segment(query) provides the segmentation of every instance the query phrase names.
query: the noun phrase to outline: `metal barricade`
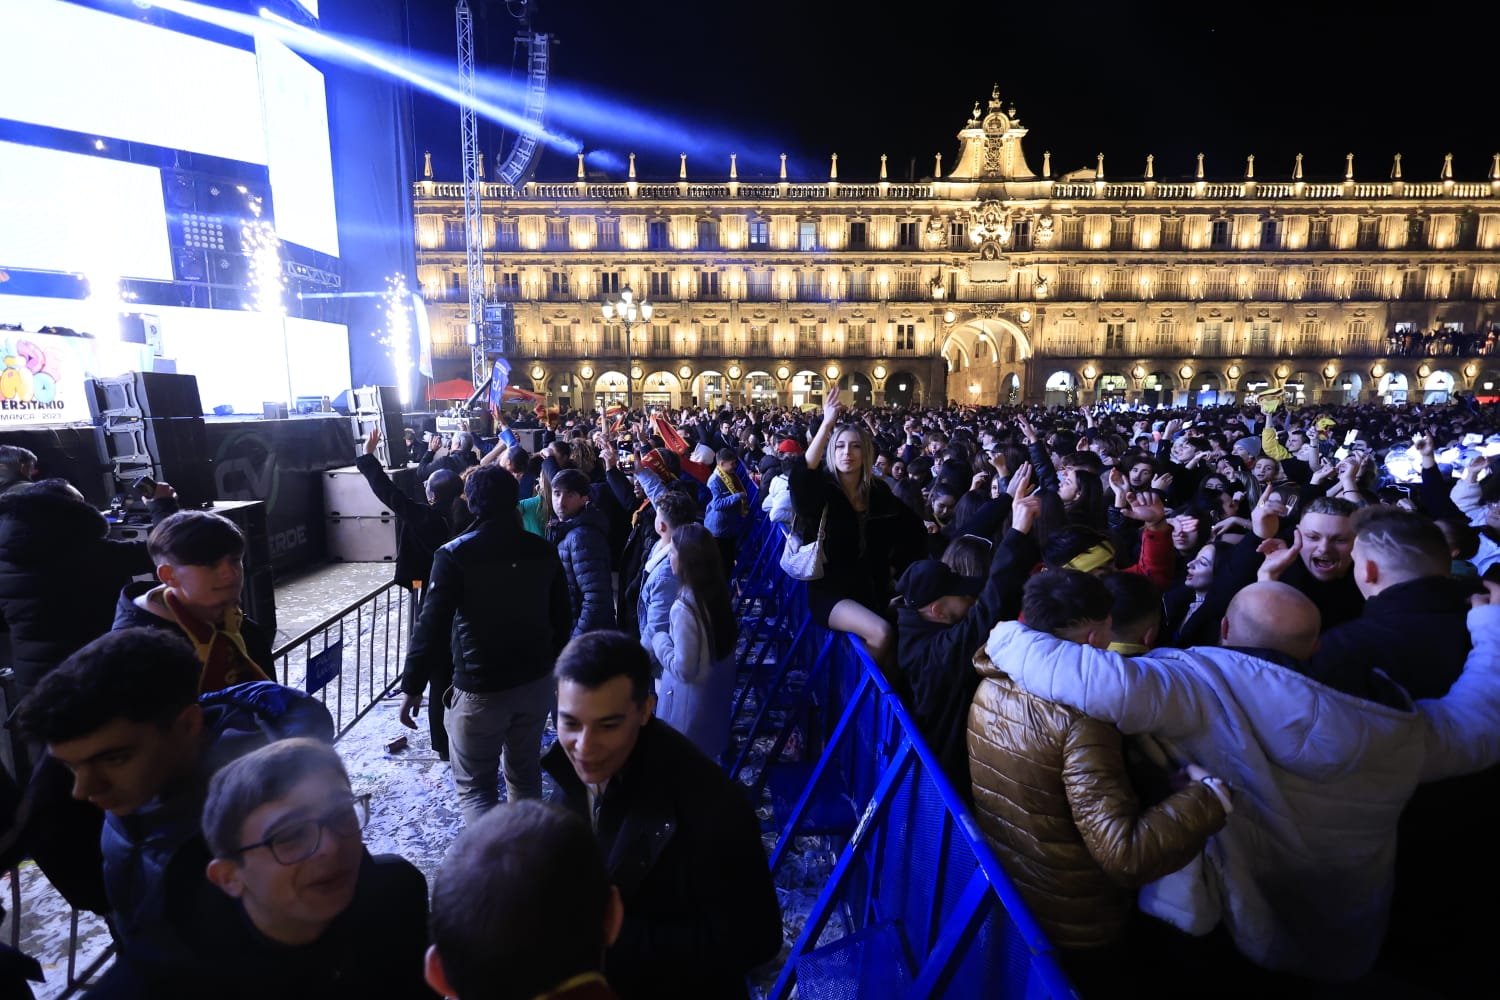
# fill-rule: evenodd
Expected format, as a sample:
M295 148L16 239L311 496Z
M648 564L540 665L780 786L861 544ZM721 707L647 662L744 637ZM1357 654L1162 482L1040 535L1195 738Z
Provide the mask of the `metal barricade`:
M416 619L417 594L392 582L374 590L276 649L273 654L275 679L283 684L319 696L334 719L335 739L341 738L371 709L394 690L400 678L402 657Z
M773 559L759 561L741 580L745 613L766 600L780 603L781 612L750 621L751 636L741 649L741 699L758 698L758 710L730 771L757 796L767 786L785 785L781 775L792 776L791 794L780 795L779 835L769 864L777 875L793 860L799 839L812 832L833 835L838 855L767 997L782 1000L796 990L799 996L963 997L978 996L1046 1000L1076 997L1047 940L889 683L855 640L810 624L806 616L805 584L788 579ZM753 778L749 752L775 714L783 719ZM762 549L779 553L785 531L756 512ZM785 762L781 753L792 733L800 731L813 761ZM764 649L776 628L796 624L794 637L777 646L775 663L768 667ZM835 926L846 931L830 940Z

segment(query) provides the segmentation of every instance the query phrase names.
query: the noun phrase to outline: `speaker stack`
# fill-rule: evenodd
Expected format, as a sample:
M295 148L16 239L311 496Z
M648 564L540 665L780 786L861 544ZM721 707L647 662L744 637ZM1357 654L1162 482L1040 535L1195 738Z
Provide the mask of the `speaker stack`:
M196 376L156 372L136 372L116 377L90 379L88 397L95 426L95 442L108 496L126 491L135 479L144 476L173 485L184 508L212 505L216 489Z
M403 411L397 389L392 386L368 386L353 389L350 394L353 406L350 417L354 438L354 457L364 454L364 443L371 429L379 428L381 436L376 455L383 467L389 469L404 466L405 462L392 462L391 442L403 442Z

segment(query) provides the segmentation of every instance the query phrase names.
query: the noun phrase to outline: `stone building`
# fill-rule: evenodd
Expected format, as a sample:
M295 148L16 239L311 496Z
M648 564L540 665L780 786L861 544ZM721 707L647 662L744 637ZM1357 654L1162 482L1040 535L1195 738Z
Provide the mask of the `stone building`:
M512 381L567 409L628 400L638 406L767 402L815 405L835 380L857 401L930 404L1029 401L1215 402L1280 385L1304 400L1442 399L1455 390L1500 396L1500 305L1500 153L1482 181L1456 181L1451 157L1407 181L1398 155L1382 180L1360 179L1351 155L1340 178L1306 180L1301 159L1269 169L1251 156L1235 179L1209 179L1202 155L1192 176L1158 179L1152 158L1117 176L1101 154L1093 168L1056 176L1045 152L1038 172L1023 144L1029 130L997 91L963 123L956 161L919 184L878 180L844 182L834 155L827 180L809 182L775 181L740 181L733 156L717 177L691 175L685 155L676 181L638 181L632 156L628 178L614 182L585 176L582 156L576 181L482 184L486 302L509 304L513 318ZM462 184L435 182L429 166L414 192L419 277L427 300L439 378L470 372ZM628 288L654 311L628 329L602 308Z

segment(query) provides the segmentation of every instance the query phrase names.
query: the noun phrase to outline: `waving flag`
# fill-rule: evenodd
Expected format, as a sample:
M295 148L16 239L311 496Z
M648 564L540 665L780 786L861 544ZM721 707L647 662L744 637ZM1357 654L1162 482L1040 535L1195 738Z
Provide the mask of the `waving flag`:
M492 409L498 409L503 401L503 396L510 376L510 364L503 358L495 358L493 367L489 392L489 398Z

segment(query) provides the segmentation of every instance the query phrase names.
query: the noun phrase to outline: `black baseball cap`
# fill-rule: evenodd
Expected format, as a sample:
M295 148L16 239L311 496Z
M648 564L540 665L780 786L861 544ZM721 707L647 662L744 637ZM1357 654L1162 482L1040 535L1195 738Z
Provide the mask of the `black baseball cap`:
M975 596L981 590L984 583L983 578L963 576L957 573L940 560L928 558L910 564L897 582L896 587L907 607L918 608L923 607L942 597L949 596Z

